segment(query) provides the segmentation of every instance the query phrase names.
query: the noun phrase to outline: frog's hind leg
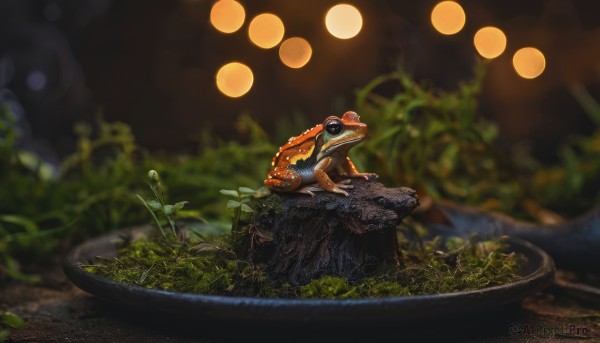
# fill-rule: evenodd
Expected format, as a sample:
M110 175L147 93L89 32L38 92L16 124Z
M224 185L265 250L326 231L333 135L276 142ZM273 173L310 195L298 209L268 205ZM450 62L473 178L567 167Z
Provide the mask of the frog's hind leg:
M301 184L301 176L295 171L291 169L282 169L278 170L274 170L269 173L264 183L267 187L275 191L288 192L296 190Z
M316 195L312 192L315 192L324 191L324 189L320 187L316 182L315 184L307 185L303 187L296 190L294 191L296 192L311 195L309 196L313 196Z
M320 184L316 183L314 183L295 190L295 192L307 194L314 196L314 192L319 192L326 191ZM352 182L348 179L340 181L336 184L338 188L343 189L349 189L353 188L353 185L349 184Z

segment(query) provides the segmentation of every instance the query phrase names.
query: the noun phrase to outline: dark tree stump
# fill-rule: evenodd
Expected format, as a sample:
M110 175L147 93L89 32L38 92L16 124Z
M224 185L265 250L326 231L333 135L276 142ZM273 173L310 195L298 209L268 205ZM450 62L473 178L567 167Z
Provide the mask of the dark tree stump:
M305 284L323 275L337 275L356 282L383 263L398 263L396 228L403 218L419 205L419 201L414 190L407 188L386 188L379 182L371 180L352 179L353 188L348 192L351 194L347 197L327 192L317 192L314 197L296 193L279 193L282 200L283 212L266 217L258 225L272 234L272 240L262 243L251 235L247 236L242 247L245 257L255 263L268 265L267 271L273 279L295 285Z

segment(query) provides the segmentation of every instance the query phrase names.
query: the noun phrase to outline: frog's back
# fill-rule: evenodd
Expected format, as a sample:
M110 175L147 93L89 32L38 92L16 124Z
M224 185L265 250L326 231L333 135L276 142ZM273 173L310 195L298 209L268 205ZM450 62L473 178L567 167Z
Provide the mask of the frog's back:
M301 135L290 138L287 143L280 147L279 150L272 160L272 169L277 168L283 168L295 163L301 159L306 160L312 155L315 145L316 137L321 131L322 125L320 124L310 129L305 131Z

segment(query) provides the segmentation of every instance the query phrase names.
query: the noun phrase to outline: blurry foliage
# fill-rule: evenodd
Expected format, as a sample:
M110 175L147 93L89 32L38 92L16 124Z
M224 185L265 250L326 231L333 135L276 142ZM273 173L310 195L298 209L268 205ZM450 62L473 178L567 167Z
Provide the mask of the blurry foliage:
M256 188L261 186L270 166L271 160L276 147L269 142L269 137L257 123L247 115L242 115L236 124L236 128L240 134L249 138L249 142L245 144L234 141L225 141L214 138L208 133L204 133L203 149L197 155L161 156L157 155L152 159L151 168L157 170L169 185L168 192L179 199L187 199L194 208L200 208L201 216L208 220L226 222L227 216L221 201L219 191L223 189L235 189L241 184Z
M405 73L400 71L377 78L357 93L357 111L368 124L370 139L354 151L358 161L368 170L376 171L384 184L417 188L420 194L426 194L436 199L451 199L465 204L489 207L513 213L519 200L523 197L524 191L509 163L495 147L494 142L497 136L497 127L476 115L477 103L476 99L484 72L479 67L470 83L461 84L456 92L436 92L419 85ZM382 85L395 87L394 95L390 97L380 96L376 91Z
M459 85L457 91L445 92L429 89L417 83L402 70L378 77L357 93L357 111L369 126L370 139L353 150L353 159L364 170L377 172L384 184L414 187L422 195L455 201L459 203L507 213L515 217L540 221L549 220L555 217L546 208L568 216L574 216L587 210L600 200L600 157L600 106L580 88L578 98L587 110L599 128L593 136L573 138L561 148L562 164L552 167L541 165L525 152L517 150L507 152L498 150L496 143L498 130L496 125L477 116L477 97L483 76L483 63L476 67L473 80ZM383 88L388 91L393 88L393 96L383 96L377 92Z
M574 86L571 91L596 127L594 132L589 136L571 136L559 150L561 164L545 168L538 164L531 167L533 176L530 182L530 186L534 198L539 200L541 204L569 217L576 216L600 203L600 105L587 91L583 86Z
M239 128L245 130L251 139L247 146L239 143L214 140L206 134L206 145L197 155L175 156L152 156L135 144L134 138L128 126L121 123L108 123L99 119L95 129L83 124L77 125L75 130L79 137L76 151L64 160L60 174L54 179L41 172L45 162L29 152L19 150L16 145L17 136L12 115L7 107L1 107L0 112L0 279L6 276L25 281L35 282L38 277L21 274L18 261L30 260L46 255L57 247L72 245L73 241L126 226L146 221L148 217L135 194L148 195L147 187L140 181L150 168L158 170L171 185L170 194L179 198L189 199L197 210L193 214L212 220L213 231L226 229L227 214L219 199L219 190L225 188L235 188L238 184L259 185L266 174L274 147L267 142L265 133L247 116L240 119ZM23 163L22 155L28 156L28 161L35 159L35 163Z
M53 177L49 166L34 154L17 149L13 118L7 106L0 108L0 279L7 276L26 281L36 281L37 277L21 274L18 262L46 255L54 249L71 246L75 240L149 220L134 193L146 199L149 192L142 181L148 169L157 170L169 185L169 194L177 199L187 199L194 210L181 210L181 215L200 216L209 222L201 225L215 233L227 229L227 213L219 196L220 189L235 189L242 184L255 189L261 185L278 145L313 125L297 113L290 119L279 122L277 132L268 134L246 114L235 124L241 136L247 137L246 143L219 140L205 131L200 152L191 155L151 154L137 146L129 128L121 123L109 123L99 120L97 126L77 125L75 130L79 137L76 151L64 161L58 176ZM369 125L369 139L350 152L362 171L376 172L388 186L409 186L436 199L448 199L464 204L502 211L517 217L540 220L539 209L548 208L568 216L577 215L600 201L600 105L581 87L573 89L573 93L599 128L590 137L573 137L560 149L561 163L555 166L542 165L525 152L502 152L496 149L497 126L477 115L477 96L483 75L483 65L479 65L472 81L462 84L454 92L442 92L422 86L401 70L379 77L358 91L356 110Z

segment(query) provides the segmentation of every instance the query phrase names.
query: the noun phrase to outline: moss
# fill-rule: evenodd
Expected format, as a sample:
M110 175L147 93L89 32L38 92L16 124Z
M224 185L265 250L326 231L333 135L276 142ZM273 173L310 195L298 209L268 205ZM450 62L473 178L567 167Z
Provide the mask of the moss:
M505 237L484 241L477 238L465 239L454 237L443 242L439 237L424 241L406 239L406 232L399 232L398 236L403 262L397 266L385 265L358 283L350 283L344 278L326 275L303 286L277 285L270 279L263 266L256 266L237 258L231 247L229 236L215 236L194 243L174 245L160 239L158 235L130 243L119 249L119 257L101 260L98 264L83 266L87 270L118 281L143 287L182 292L221 295L267 297L288 297L346 299L445 293L477 289L506 283L516 279L522 257L508 251Z
M87 270L114 280L147 288L152 288L172 291L211 294L238 295L273 296L272 288L268 284L268 278L266 273L242 260L237 260L225 242L216 238L211 242L204 241L190 246L185 245L173 246L154 239L145 239L136 241L119 249L119 256L112 259L101 259L98 264L82 266Z
M319 279L313 281L307 285L300 287L301 296L309 298L320 298L343 299L354 298L358 297L357 286L351 286L345 278L333 276L324 276Z
M292 297L344 299L443 293L475 289L509 282L517 277L520 257L507 251L506 237L483 241L474 236L468 240L456 237L450 238L444 242L438 237L425 241L426 230L415 223L407 222L397 233L399 252L403 262L396 265L383 265L375 272L356 283L351 283L344 278L326 275L303 286L293 287L287 284L279 284L270 279L265 266L253 264L240 258L240 242L246 238L259 243L273 239L272 235L258 224L261 218L281 211L281 199L264 188L256 190L246 187L240 187L236 190L220 190L222 194L233 198L228 201L227 207L233 210L232 229L229 234L207 236L191 227L181 229L176 220L177 213L186 202L181 202L171 205L165 203L165 187L156 171L152 170L148 173L149 183L155 197L151 199L138 198L152 215L158 229L148 237L134 241L126 236L117 256L112 259L100 258L99 264L82 266L87 270L117 281L149 288L183 292L220 295L267 297ZM166 226L172 228L172 234L167 234Z
M409 295L408 288L394 281L382 280L376 277L370 277L356 284L351 285L346 278L331 276L325 276L315 280L308 284L300 287L301 297L306 298L348 299L353 298L368 298L394 296Z
M401 250L404 257L404 266L384 266L373 275L353 285L343 278L327 276L314 280L306 286L300 287L302 297L311 298L315 297L339 299L434 294L473 290L502 284L515 280L518 276L519 267L523 256L508 252L507 237L502 237L492 240L482 241L473 236L469 241L458 237L452 237L443 243L439 237L416 244L409 243L400 235L400 241L405 243Z

